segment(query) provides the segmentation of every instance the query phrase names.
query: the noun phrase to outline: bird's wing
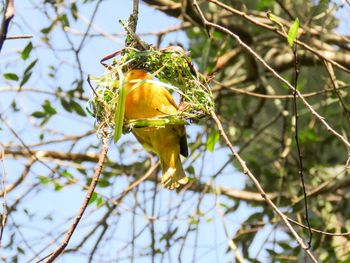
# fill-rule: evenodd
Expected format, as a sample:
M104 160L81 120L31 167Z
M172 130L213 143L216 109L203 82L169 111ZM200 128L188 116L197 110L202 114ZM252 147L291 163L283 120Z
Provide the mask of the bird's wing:
M186 133L184 128L183 131L184 129L183 134L182 136L181 134L180 141L180 154L185 157L188 157L189 154L187 142L187 138Z
M169 92L166 88L160 86L160 90L161 94L165 97L170 104L173 105L176 110L178 109L178 107L173 98Z
M187 140L185 128L184 126L175 126L174 128L177 133L179 137L180 151L181 155L187 158L189 153L188 150ZM173 98L166 88L162 87L162 94L167 100L176 110L177 112L178 108Z

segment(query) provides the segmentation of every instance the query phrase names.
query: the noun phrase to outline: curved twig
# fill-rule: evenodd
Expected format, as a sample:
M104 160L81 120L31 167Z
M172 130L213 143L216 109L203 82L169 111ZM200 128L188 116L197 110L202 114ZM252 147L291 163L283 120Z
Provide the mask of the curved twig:
M328 236L334 236L332 237L341 236L350 236L350 232L339 233L335 232L334 233L330 232L323 231L313 228L308 227L310 226L306 226L288 217L288 221L289 221L296 225L313 232L316 233Z

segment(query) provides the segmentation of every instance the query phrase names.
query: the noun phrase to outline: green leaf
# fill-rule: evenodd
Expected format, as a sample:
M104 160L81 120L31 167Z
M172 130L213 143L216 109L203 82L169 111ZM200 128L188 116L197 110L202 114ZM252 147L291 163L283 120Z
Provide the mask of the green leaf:
M164 233L160 239L159 238L159 242L164 241L162 240L167 240L167 241L171 240L178 230L177 226L173 231L171 231Z
M290 46L291 47L295 46L294 45L294 43L297 38L299 26L299 20L297 17L294 22L289 29L288 34L288 39L287 39Z
M28 65L24 72L24 76L25 75L31 71L34 66L35 66L38 60L37 58L36 60L35 60Z
M285 250L291 250L293 247L289 244L291 243L285 242L279 242L278 245Z
M46 178L48 177L40 176L39 179L40 183L44 185L48 185L50 183L50 179Z
M198 225L199 224L199 220L197 219L191 218L188 223L192 225Z
M60 101L62 106L66 111L71 113L72 111L72 106L68 101L63 98L61 98Z
M26 60L29 56L33 48L32 42L29 42L22 52L21 54L21 58L24 60Z
M78 11L76 3L72 3L70 9L72 16L74 19L75 20L79 19L78 18Z
M50 117L49 116L45 116L42 120L39 125L42 126L43 126L49 121Z
M87 107L85 108L89 115L90 115L95 118L96 118L96 116L93 109L93 105L88 102L89 103Z
M46 114L45 112L35 111L37 112L34 112L30 115L36 118L43 118L47 115Z
M46 35L46 34L50 33L56 24L59 19L60 18L56 18L52 21L51 25L50 25L47 27L42 29L41 32Z
M86 115L85 111L84 110L79 103L78 103L73 100L72 99L69 103L71 104L73 110L79 115L85 117Z
M272 12L268 11L270 12L266 12L268 13L266 14L268 18L269 19L274 22L275 22L279 23L277 17L278 16L275 16Z
M3 74L4 78L8 80L18 81L19 79L19 77L14 73L7 73Z
M186 168L186 172L192 175L193 175L195 174L195 170L193 166L191 165Z
M59 19L62 23L63 27L68 27L70 26L68 18L66 14L62 15L59 17Z
M103 202L103 201L102 197L98 197L96 201L96 206L100 206Z
M66 170L64 170L61 174L62 176L67 178L72 179L74 178L72 174Z
M304 144L304 143L311 142L316 142L318 138L318 137L316 133L313 129L307 128L299 133L299 138L300 142Z
M56 181L53 181L54 186L54 190L56 191L60 191L63 187L61 184Z
M24 255L25 253L25 252L21 247L17 247L17 252Z
M54 25L54 23L49 26L45 28L41 29L41 31L43 34L47 34L53 29Z
M97 193L93 192L93 194L92 194L90 199L88 205L92 204L97 198L98 197Z
M208 151L213 152L215 148L216 143L219 141L220 137L220 135L218 131L216 130L214 131L209 135L208 140L207 138L206 148Z
M32 74L32 72L30 72L24 75L22 80L21 81L19 86L22 87L23 87L24 84L27 83L30 78Z
M43 110L44 108L45 113L47 113L49 115L53 115L57 113L57 111L52 107L50 102L49 100L45 100L42 106Z
M111 185L109 181L106 179L102 179L98 182L98 186L102 188L107 187Z
M123 82L122 84L119 88L119 94L117 107L115 115L115 124L114 139L114 143L116 143L119 139L121 136L123 128L124 116L125 108L125 104L126 92L125 85Z
M271 8L274 2L274 0L260 0L257 6L257 9L261 10L269 8Z
M349 263L350 261L350 255L348 256L347 257L342 259L343 260L338 263Z

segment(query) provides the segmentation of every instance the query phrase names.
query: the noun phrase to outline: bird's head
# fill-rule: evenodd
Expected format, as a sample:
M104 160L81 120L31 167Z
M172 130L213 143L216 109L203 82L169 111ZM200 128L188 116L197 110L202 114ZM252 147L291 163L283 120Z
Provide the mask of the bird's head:
M128 72L126 76L126 80L129 81L139 79L152 79L152 78L146 71L138 69L133 69L129 71Z

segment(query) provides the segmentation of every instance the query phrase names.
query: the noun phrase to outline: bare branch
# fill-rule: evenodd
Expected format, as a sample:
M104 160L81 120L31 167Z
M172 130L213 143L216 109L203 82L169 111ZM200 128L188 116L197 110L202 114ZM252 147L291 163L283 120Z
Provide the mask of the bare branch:
M44 258L48 258L44 261L48 263L53 262L63 251L68 244L70 239L73 234L83 215L92 195L98 182L100 174L101 174L108 150L108 140L105 134L102 138L102 151L99 157L99 160L94 173L89 189L81 206L80 209L71 226L67 232L65 237L63 241L60 246L53 251L49 256L48 256Z
M2 240L3 232L5 227L7 216L6 194L7 193L6 188L6 181L7 177L5 165L5 159L4 150L0 143L1 157L2 170L1 183L2 191L0 196L2 196L2 207L1 220L0 239L0 249L2 246Z
M34 37L30 35L19 35L17 36L7 36L5 40L10 40L25 39L29 39Z
M15 14L14 4L14 0L7 0L5 1L3 17L1 24L0 31L0 54L2 49L5 39L6 41L8 30L8 28L11 21Z

